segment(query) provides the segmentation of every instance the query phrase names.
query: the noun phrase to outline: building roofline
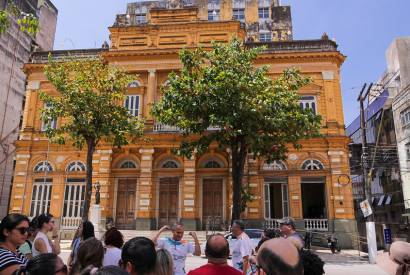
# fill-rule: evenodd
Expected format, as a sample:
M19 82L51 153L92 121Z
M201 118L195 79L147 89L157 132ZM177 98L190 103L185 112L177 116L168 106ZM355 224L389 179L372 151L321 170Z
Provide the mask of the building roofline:
M63 60L72 57L80 59L94 58L99 57L101 53L108 50L109 49L97 48L92 48L88 49L83 49L63 50L41 51L33 52L30 58L29 64L47 63L48 61L48 57L50 54L57 60Z

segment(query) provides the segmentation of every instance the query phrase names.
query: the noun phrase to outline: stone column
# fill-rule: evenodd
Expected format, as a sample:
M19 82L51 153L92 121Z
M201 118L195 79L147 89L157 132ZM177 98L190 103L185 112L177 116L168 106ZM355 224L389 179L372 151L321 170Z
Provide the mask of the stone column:
M196 177L195 157L193 155L190 159L186 158L184 160L184 174L182 183L181 194L182 201L181 210L181 220L184 224L187 230L199 230L199 208L202 207L199 203L198 197L196 197L197 185L195 177Z
M149 70L148 71L148 78L147 97L147 103L145 107L145 114L144 112L145 117L149 120L152 120L152 117L150 113L151 107L151 106L155 101L155 99L157 87L156 69L151 69Z
M156 225L155 216L155 209L156 207L154 189L155 191L155 182L153 179L152 169L153 163L153 158L154 148L143 148L139 150L141 157L141 167L140 176L139 180L137 184L137 204L138 206L136 212L137 212L136 229L139 230L150 230L155 229Z

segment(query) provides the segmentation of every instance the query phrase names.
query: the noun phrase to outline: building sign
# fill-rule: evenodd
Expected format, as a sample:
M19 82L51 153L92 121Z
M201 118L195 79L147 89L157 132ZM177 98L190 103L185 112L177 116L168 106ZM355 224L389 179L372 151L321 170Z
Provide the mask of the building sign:
M384 231L384 237L385 243L386 245L391 244L392 244L392 238L391 229L389 228L385 228Z
M367 199L363 201L360 204L361 209L363 213L364 217L367 217L373 214L372 208L371 207Z

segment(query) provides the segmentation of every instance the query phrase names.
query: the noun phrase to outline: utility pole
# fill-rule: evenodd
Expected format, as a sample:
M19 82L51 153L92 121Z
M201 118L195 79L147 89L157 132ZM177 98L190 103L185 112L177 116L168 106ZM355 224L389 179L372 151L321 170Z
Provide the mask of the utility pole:
M368 156L367 155L367 148L366 125L366 120L364 108L364 102L370 91L373 85L371 82L364 94L367 84L364 84L362 89L357 100L359 101L360 105L360 127L361 131L362 151L361 161L363 174L363 179L365 195L366 199L371 207L371 200L370 175L368 171L368 166L366 161ZM369 263L376 264L377 248L376 234L375 230L374 213L366 217L366 234L368 247L368 251Z

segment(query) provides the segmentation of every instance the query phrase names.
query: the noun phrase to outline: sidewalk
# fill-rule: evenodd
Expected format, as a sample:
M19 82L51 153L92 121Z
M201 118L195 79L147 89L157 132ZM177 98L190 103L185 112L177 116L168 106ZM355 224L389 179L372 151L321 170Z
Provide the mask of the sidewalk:
M385 275L394 274L394 266L391 266L387 260L388 254L381 251L379 252L378 263L377 265L367 263L367 254L362 252L360 253L361 257L358 256L359 254L357 250L342 250L341 253L332 254L329 249L314 247L313 249L325 262L325 274L334 275ZM200 257L188 256L186 262L186 270L188 271L196 268L206 263L207 261L205 257ZM64 262L66 262L70 253L70 247L71 241L61 241L61 247L62 251L60 255Z

